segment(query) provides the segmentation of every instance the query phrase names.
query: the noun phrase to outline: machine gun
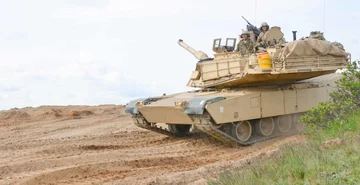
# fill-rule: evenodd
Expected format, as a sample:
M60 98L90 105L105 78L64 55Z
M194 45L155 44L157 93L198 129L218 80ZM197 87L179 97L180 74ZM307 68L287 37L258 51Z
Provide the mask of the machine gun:
M260 29L259 29L255 26L253 25L246 19L242 16L243 19L248 23L247 27L247 31L253 31L253 32L255 35L255 39L257 39L257 37L258 37L260 33Z

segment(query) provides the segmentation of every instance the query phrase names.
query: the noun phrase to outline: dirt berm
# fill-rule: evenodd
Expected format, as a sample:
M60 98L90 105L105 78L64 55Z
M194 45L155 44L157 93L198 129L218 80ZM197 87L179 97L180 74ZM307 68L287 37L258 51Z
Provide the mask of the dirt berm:
M284 138L279 138L259 143L248 147L230 148L206 136L197 135L183 139L171 138L144 130L136 127L129 116L124 114L124 106L106 105L100 106L68 106L64 107L46 106L35 108L13 109L6 111L0 111L0 184L204 184L208 178L214 177L220 172L226 169L256 163L259 156L265 157L273 154L280 145L287 142L296 142L302 140L302 136L295 136Z

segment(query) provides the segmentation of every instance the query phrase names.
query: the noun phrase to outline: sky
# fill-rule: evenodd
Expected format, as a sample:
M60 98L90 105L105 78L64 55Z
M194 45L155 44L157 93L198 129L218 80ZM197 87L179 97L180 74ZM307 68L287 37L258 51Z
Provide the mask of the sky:
M0 110L30 106L35 107L42 105L79 105L124 104L135 98L161 95L165 93L169 94L191 90L186 85L197 61L193 56L177 44L177 39L183 39L185 43L212 56L212 43L214 38L236 38L246 26L246 22L240 17L243 16L256 26L265 21L271 26L280 26L288 42L292 40L292 31L297 29L297 38L308 36L311 31L322 31L327 40L340 42L351 55L353 60L360 59L360 39L357 35L360 28L360 13L358 13L359 2L354 0L294 0L259 0L255 1L233 0L224 1L206 0L84 0L11 0L0 0Z

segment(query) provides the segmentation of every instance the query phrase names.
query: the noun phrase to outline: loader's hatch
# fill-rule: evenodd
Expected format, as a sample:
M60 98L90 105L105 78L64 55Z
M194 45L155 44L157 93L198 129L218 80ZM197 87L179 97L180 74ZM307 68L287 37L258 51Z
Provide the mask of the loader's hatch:
M214 39L213 46L213 51L217 53L226 52L231 52L235 49L236 39L237 38L227 38L225 44L226 45L221 45L221 40L223 39L219 38L216 38L218 39Z

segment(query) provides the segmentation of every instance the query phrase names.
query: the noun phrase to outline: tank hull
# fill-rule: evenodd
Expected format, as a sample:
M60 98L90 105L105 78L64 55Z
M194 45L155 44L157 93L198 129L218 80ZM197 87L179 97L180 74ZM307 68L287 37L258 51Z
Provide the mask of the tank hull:
M138 125L139 121L144 125L140 127L164 134L165 130L167 135L172 135L174 129L169 130L157 128L155 124L162 123L170 125L190 125L194 128L204 132L219 140L229 143L235 143L245 145L249 144L281 135L293 133L286 128L298 122L300 114L316 106L320 102L328 101L330 92L334 90L334 83L340 76L336 74L331 74L305 81L301 81L296 83L278 86L266 86L249 88L240 88L227 90L206 92L198 91L181 93L174 95L160 97L152 101L142 101L134 100L126 107L126 112L132 114L134 118L134 122ZM241 129L246 130L250 134L248 139ZM276 130L286 130L286 132L276 132Z

